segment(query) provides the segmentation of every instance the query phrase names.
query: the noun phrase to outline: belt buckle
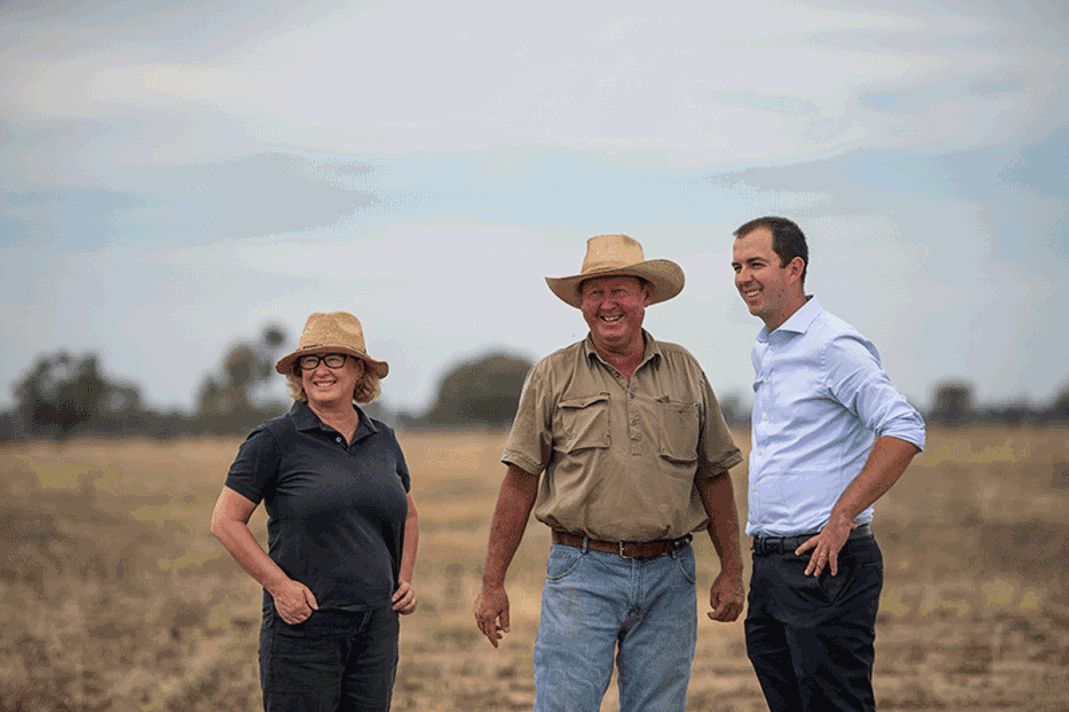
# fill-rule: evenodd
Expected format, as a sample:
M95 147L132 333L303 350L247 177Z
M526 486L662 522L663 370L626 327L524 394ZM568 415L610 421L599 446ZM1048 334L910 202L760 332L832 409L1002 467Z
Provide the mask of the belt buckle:
M624 552L624 548L625 542L621 540L618 544L619 548L619 556L624 559L630 559L635 557L628 557Z

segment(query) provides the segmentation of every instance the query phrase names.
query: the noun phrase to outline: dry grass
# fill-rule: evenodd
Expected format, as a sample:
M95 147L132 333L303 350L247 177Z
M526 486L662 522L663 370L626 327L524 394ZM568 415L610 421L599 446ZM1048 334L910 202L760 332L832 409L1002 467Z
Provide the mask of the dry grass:
M0 711L258 710L255 654L259 592L207 533L208 517L239 439L198 439L163 443L143 440L30 444L0 448L0 701ZM992 429L930 432L929 448L877 509L877 530L886 558L887 580L878 630L876 681L880 710L1065 710L1069 684L1069 430ZM548 537L544 526L533 523L509 575L514 629L498 651L478 636L470 606L478 589L490 517L503 467L498 461L504 438L492 433L401 435L420 506L422 537L416 580L421 610L404 620L396 710L528 710L532 701L531 658ZM743 650L742 624L714 625L702 617L689 706L693 710L764 710L765 706ZM708 541L699 543L700 584L707 586L718 569ZM745 466L734 471L743 512ZM616 710L615 691L611 688L602 709ZM264 517L258 511L253 528L262 534Z

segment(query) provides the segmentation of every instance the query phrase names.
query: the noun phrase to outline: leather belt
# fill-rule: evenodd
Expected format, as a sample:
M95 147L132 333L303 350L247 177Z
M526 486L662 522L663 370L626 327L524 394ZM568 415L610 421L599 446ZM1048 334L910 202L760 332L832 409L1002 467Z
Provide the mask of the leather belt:
M606 553L612 553L628 559L633 558L638 559L655 558L683 548L690 544L693 536L689 534L678 539L670 540L657 540L649 542L615 542L591 539L557 530L552 530L552 539L554 543L579 548L584 548L584 540L587 549Z
M793 554L796 549L811 538L815 536L820 532L813 532L790 537L764 537L758 536L753 538L753 553L758 555L779 554ZM874 537L870 525L864 524L851 531L848 540Z

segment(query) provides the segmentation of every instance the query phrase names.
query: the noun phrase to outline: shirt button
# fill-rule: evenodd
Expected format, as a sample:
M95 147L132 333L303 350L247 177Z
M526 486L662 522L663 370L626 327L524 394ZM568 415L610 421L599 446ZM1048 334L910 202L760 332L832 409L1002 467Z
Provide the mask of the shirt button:
M338 443L340 443L342 439L340 437L336 437L335 440Z

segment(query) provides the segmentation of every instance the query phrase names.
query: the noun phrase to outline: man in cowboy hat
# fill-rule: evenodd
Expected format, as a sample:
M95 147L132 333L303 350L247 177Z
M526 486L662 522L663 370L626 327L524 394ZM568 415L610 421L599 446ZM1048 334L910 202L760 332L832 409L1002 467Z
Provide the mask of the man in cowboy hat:
M645 260L640 243L622 234L591 237L580 275L546 280L555 295L581 311L590 331L586 339L547 356L528 375L502 461L507 465L491 527L483 586L473 608L478 627L494 646L510 628L509 601L504 588L505 572L522 538L530 512L552 529L553 545L550 552L534 656L536 710L598 710L616 659L621 710L684 710L697 629L694 553L689 544L693 532L707 530L722 564L710 591L711 620L736 621L744 604L738 524L729 469L741 461L705 375L691 354L678 345L656 341L642 327L645 308L676 296L685 284L681 267L667 260Z

